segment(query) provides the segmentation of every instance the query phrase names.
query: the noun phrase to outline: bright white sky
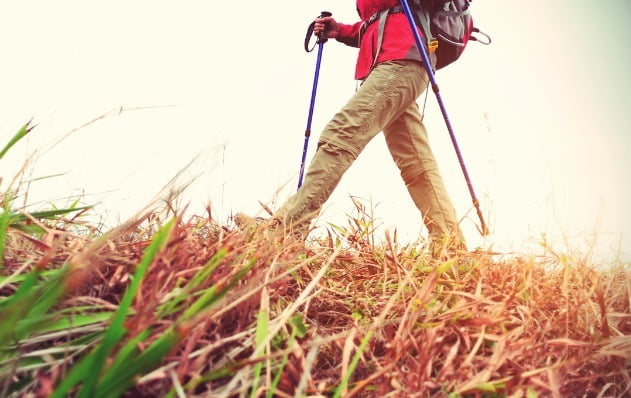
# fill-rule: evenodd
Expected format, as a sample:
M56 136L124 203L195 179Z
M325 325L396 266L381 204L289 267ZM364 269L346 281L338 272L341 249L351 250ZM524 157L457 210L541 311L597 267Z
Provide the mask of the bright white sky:
M23 123L32 117L39 127L1 162L3 189L30 152L41 150L32 177L66 173L59 177L32 183L29 193L30 204L84 194L84 203L99 204L98 211L110 225L140 209L171 177L198 154L202 155L186 175L199 177L182 198L197 214L210 201L218 218L224 221L234 212L260 213L259 199L275 209L295 189L317 53L306 54L301 47L308 23L323 10L330 10L342 22L356 22L354 1L209 2L205 1L24 1L0 4L0 144L4 144ZM436 75L469 171L493 234L484 241L475 230L477 218L433 94L428 97L426 121L438 161L459 215L469 212L462 225L471 246L534 253L543 233L563 250L566 238L571 248L582 250L597 236L596 256L612 259L620 249L623 260L631 259L631 120L628 114L631 101L631 54L629 50L631 4L628 0L478 1L473 4L475 23L494 38L493 46L470 45L460 61ZM381 136L377 137L351 168L327 205L320 222L345 223L344 214L353 210L349 194L373 201L378 222L385 228L397 227L402 240L414 240L424 230ZM356 90L353 78L356 50L333 41L325 45L309 155L314 152L319 131ZM118 107L154 107L114 114L75 133L48 150L62 136L94 118Z

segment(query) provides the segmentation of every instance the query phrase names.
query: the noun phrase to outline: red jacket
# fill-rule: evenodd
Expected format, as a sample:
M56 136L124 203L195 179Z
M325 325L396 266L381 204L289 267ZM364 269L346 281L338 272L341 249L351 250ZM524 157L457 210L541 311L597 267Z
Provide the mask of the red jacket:
M361 80L367 77L373 64L373 59L377 48L379 21L375 21L366 27L365 31L361 33L362 27L376 12L400 5L399 0L357 0L357 11L362 21L349 25L340 23L340 33L337 40L351 46L360 47L356 68L355 79ZM376 63L392 60L411 59L423 61L417 48L407 19L404 12L388 15L384 32L382 45Z

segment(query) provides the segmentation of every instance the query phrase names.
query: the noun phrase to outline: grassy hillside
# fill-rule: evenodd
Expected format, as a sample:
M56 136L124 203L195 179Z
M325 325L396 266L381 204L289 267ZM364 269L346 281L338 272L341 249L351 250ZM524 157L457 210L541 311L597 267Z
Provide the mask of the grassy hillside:
M256 228L240 230L207 217L185 217L173 209L151 210L112 230L102 232L82 219L93 210L74 206L28 214L15 208L15 198L22 194L16 189L0 193L0 396L102 397L199 396L472 397L622 397L631 395L631 271L627 263L599 268L580 257L549 252L545 257L510 258L478 253L440 260L430 257L421 243L401 244L391 235L377 245L370 219L362 211L345 226L330 228L329 236L304 243L285 233Z

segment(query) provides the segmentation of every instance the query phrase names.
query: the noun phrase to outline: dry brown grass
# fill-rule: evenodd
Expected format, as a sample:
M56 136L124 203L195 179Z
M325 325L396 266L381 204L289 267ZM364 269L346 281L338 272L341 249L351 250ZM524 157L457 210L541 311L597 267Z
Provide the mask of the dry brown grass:
M556 255L503 259L482 253L465 255L444 262L431 259L420 245L401 245L388 236L384 244L376 245L370 231L352 219L345 234L332 230L329 237L304 243L278 233L258 229L243 231L218 225L213 219L194 217L187 220L179 219L166 245L149 268L126 322L127 340L147 330L151 336L139 346L141 351L170 327L174 319L197 299L195 291L171 314L159 315L162 308L202 266L220 251L226 252L216 269L198 289L225 285L250 261L254 265L218 305L212 306L178 326L181 339L157 367L140 375L127 396L243 396L250 395L258 364L263 364L254 396L266 396L277 373L281 375L274 396L415 397L501 396L614 397L631 396L631 271L624 263L601 270L580 259ZM68 261L85 271L68 280L69 290L60 309L91 304L107 310L116 308L146 247L164 221L154 216L96 239L89 234L76 234L66 225L45 226L49 232L39 240L9 229L3 274L10 275L26 265L54 268ZM34 378L27 391L43 396L50 392L74 357L29 372ZM257 314L265 314L269 321L257 342ZM16 291L14 283L0 283L0 296L8 297ZM56 342L33 343L32 349L45 349ZM13 383L28 373L11 375ZM304 333L296 332L304 325Z

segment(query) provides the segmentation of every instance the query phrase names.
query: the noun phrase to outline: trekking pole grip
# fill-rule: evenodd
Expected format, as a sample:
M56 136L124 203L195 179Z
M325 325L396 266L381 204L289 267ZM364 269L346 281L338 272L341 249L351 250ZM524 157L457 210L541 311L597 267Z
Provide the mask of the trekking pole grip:
M328 37L326 31L327 30L323 31L318 35L318 43L325 43L328 41ZM327 11L322 11L319 17L319 18L330 17L332 16L332 13Z
M311 40L314 34L315 21L312 21L307 30L306 37L305 36L304 47L306 52L310 52L316 47L315 43L311 48L310 46ZM328 39L326 31L321 32L317 37L316 44L322 44L327 43ZM322 11L320 15L316 18L332 17L332 13L327 11Z

